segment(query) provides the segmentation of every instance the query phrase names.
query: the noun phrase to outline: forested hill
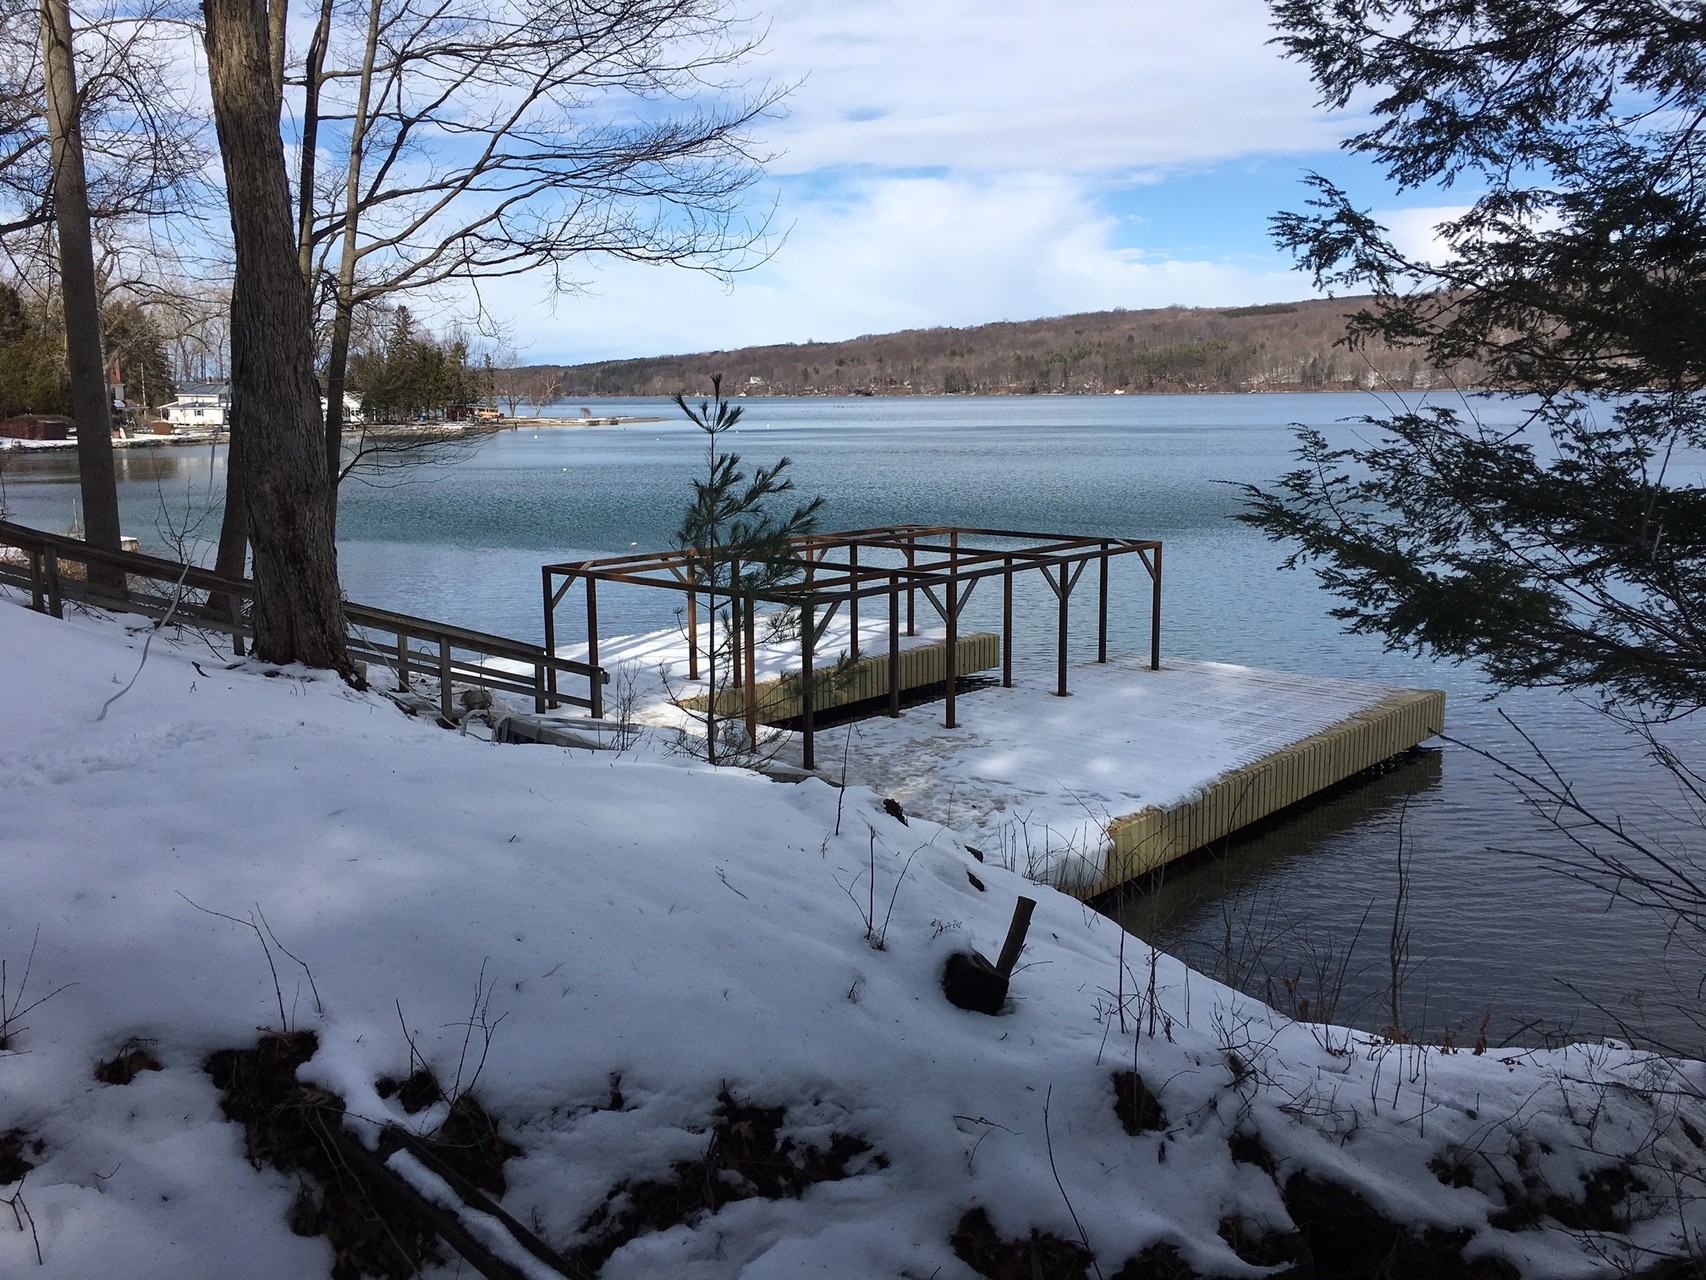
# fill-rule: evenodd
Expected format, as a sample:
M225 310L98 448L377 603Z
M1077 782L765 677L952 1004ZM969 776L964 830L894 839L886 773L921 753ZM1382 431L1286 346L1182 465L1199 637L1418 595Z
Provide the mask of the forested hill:
M723 375L725 392L786 395L1002 394L1309 390L1375 386L1424 387L1446 384L1447 374L1428 368L1419 352L1378 347L1364 354L1340 346L1346 315L1366 300L1352 298L1220 309L1174 307L1154 310L1119 310L961 328L943 327L864 336L843 342L814 342L588 364L563 368L557 393L564 397L645 396L708 392L712 375ZM1449 381L1472 385L1479 369L1460 367L1449 372Z

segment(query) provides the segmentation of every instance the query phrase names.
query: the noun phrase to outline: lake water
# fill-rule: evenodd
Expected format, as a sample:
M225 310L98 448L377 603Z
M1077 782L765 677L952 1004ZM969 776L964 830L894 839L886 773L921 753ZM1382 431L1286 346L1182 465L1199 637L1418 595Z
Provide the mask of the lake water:
M1449 733L1529 767L1537 763L1503 717L1509 715L1592 802L1658 839L1698 845L1700 829L1676 818L1676 789L1628 737L1575 697L1533 690L1492 699L1473 670L1382 651L1377 640L1341 634L1312 575L1278 570L1283 551L1236 521L1240 483L1270 481L1290 464L1290 422L1320 426L1336 441L1367 429L1349 420L1381 409L1371 395L750 400L729 445L754 464L789 455L800 494L824 497L824 529L911 522L1154 538L1165 541L1164 653L1447 689ZM1259 994L1302 971L1301 990L1315 1000L1313 972L1346 955L1338 1018L1381 1030L1390 1019L1388 944L1401 849L1410 862L1408 973L1401 987L1400 1020L1412 1034L1471 1040L1486 1016L1491 1040L1608 1032L1612 1010L1698 1052L1698 1031L1665 1003L1678 977L1691 998L1701 970L1695 956L1667 952L1662 920L1597 897L1531 857L1560 843L1490 763L1449 743L1194 864L1120 909L1130 926L1215 976L1232 977ZM340 569L349 598L530 639L542 637L539 565L673 545L691 474L702 463L704 439L665 401L592 401L597 415L666 416L667 421L610 428L528 428L500 433L454 465L411 471L405 484L345 484L340 507ZM219 450L174 448L118 454L124 529L150 549L211 542L223 469ZM5 504L14 520L61 531L76 517L73 457L12 452L4 461ZM1134 560L1116 571L1115 646L1138 652L1147 643L1147 578ZM671 593L610 590L599 597L607 633L668 625ZM1021 669L1044 679L1052 640L1045 622L1021 647ZM1516 406L1480 401L1482 416L1518 421ZM1678 740L1689 751L1699 745L1686 725Z

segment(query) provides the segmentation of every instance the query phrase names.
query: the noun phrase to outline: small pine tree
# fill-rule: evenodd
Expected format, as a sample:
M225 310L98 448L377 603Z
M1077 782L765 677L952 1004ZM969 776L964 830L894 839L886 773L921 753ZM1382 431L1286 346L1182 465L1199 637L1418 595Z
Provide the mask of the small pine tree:
M742 639L743 613L736 603L737 593L775 588L799 578L804 568L791 543L815 531L822 498L812 498L782 517L770 508L773 500L794 490L793 481L784 474L792 461L784 456L770 468L755 468L750 477L742 470L740 455L724 451L721 438L739 422L743 407L731 404L721 393L721 375L712 377L713 398L691 405L681 392L674 397L679 409L707 437L705 472L692 480L693 496L677 532L678 545L694 554L697 584L711 599L706 646L705 753L710 764L725 763L734 752L719 724L719 697L732 684L734 656ZM771 617L772 635L781 635L792 619Z

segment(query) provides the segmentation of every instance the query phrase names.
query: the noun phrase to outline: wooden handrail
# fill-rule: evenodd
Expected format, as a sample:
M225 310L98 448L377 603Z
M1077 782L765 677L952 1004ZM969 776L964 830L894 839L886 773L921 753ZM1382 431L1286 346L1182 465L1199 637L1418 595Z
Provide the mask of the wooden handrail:
M532 696L538 711L564 703L589 709L595 717L603 715L603 685L609 682L608 671L596 664L563 658L537 644L354 602L345 602L351 651L394 665L405 688L411 672L440 676L442 713L448 719L453 713L450 675L471 683ZM78 539L0 520L0 543L29 553L28 580L36 607L62 617L62 596L79 592L57 569L61 559L116 568L125 574L204 592L235 603L230 616L211 618L214 628L231 633L235 651L241 653L242 639L253 634L242 616L241 603L253 601L254 583L143 553L100 549ZM110 590L86 593L104 606L152 614L164 612L154 601L119 595ZM534 668L530 677L454 657L453 649L475 652L485 657L522 663ZM558 691L558 674L587 678L590 693L582 699ZM381 648L362 632L363 628L391 633L396 643ZM410 647L411 640L435 645L437 652L431 655ZM8 566L0 563L1 578Z

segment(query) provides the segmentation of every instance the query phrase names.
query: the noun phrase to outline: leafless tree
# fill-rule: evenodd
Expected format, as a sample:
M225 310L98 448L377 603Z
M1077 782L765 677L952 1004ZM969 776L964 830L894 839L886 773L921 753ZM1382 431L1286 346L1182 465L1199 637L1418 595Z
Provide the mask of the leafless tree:
M557 368L546 368L535 371L528 383L528 396L534 407L534 416L541 416L548 405L561 398L565 381L563 369Z
M491 369L494 393L511 419L518 415L521 404L526 400L528 375L520 366L519 356L512 347L501 347L492 360Z
M301 94L297 227L299 263L328 322L326 450L334 465L340 451L341 408L351 333L359 309L397 294L546 269L557 290L575 287L574 263L591 255L728 270L756 245L764 229L741 215L742 199L761 162L747 133L781 98L776 88L745 89L728 81L754 48L721 0L323 0L303 61L289 77Z
M119 550L120 528L111 437L111 416L102 355L100 306L96 284L83 138L68 0L41 0L40 13L45 111L50 142L51 188L74 415L78 425L78 456L85 539L104 550ZM108 570L91 566L91 583L98 573L110 587L122 582Z
M256 654L269 661L296 661L351 673L331 522L332 474L327 459L314 370L313 328L296 252L271 50L276 47L263 0L203 0L208 74L227 190L235 263L231 316L232 442L227 495L242 500L254 557Z

